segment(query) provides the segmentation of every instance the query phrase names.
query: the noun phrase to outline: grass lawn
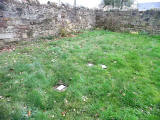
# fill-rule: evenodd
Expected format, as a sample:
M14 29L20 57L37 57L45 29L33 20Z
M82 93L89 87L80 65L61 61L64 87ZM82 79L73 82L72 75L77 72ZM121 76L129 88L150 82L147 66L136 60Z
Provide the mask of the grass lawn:
M123 33L108 32L101 30L96 30L89 32L87 31L78 35L75 37L69 37L56 40L40 40L36 42L30 42L24 45L19 46L13 52L0 52L0 120L160 120L160 37L156 36L138 35ZM56 91L54 87L62 82L68 88L63 92ZM107 69L102 69L102 65L107 66ZM88 66L89 63L94 65L92 66Z

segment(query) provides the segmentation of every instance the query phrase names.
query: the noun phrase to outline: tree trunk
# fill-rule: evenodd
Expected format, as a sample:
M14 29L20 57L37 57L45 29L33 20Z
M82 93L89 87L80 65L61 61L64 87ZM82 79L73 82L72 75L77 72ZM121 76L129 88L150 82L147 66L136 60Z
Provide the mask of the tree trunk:
M76 0L74 0L74 4L75 14L76 16Z
M112 5L113 9L115 6L115 1L113 0Z
M125 0L121 0L121 9L123 9L124 1Z

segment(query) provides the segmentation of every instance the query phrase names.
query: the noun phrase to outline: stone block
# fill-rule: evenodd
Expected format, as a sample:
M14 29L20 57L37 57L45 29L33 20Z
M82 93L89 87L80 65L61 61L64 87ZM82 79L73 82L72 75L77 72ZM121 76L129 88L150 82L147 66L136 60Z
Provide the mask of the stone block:
M5 21L0 21L0 27L7 28L7 25Z
M3 13L4 12L0 11L0 17L3 17Z
M3 40L0 40L0 47L4 46L5 45Z
M22 38L26 39L27 37L28 39L27 33L23 33L22 36Z
M29 26L25 25L19 25L15 28L23 30L28 30L29 28Z
M12 39L4 39L4 42L5 44L10 43L17 42L19 40L15 38Z
M15 36L15 34L11 33L0 33L0 39L13 39Z
M8 21L12 18L5 18L4 16L3 21Z
M48 31L49 35L54 35L55 33L55 31L54 30L50 30Z

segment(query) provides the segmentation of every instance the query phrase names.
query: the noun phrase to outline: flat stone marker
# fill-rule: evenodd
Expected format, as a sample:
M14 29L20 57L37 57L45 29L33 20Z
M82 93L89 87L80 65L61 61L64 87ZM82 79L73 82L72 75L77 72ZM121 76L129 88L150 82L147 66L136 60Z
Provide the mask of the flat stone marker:
M67 87L64 85L60 85L54 88L57 90L60 91L65 91Z

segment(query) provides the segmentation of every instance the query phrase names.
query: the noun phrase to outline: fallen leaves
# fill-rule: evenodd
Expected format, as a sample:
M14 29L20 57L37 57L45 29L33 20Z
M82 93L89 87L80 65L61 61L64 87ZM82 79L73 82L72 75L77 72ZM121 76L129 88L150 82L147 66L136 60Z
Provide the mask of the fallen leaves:
M66 99L64 100L65 104L68 104L68 100Z
M31 115L31 111L29 109L28 113L28 117L32 116Z
M8 46L0 50L0 52L5 52L6 51L11 52L15 50L17 48L14 46Z
M86 96L82 96L82 99L85 103L88 99L88 97Z
M65 111L61 113L63 117L65 117L67 112Z
M56 62L56 59L52 59L51 62L54 62L52 63Z
M107 69L107 66L102 64L100 65L102 69ZM91 67L95 65L91 63L88 63L88 67Z

